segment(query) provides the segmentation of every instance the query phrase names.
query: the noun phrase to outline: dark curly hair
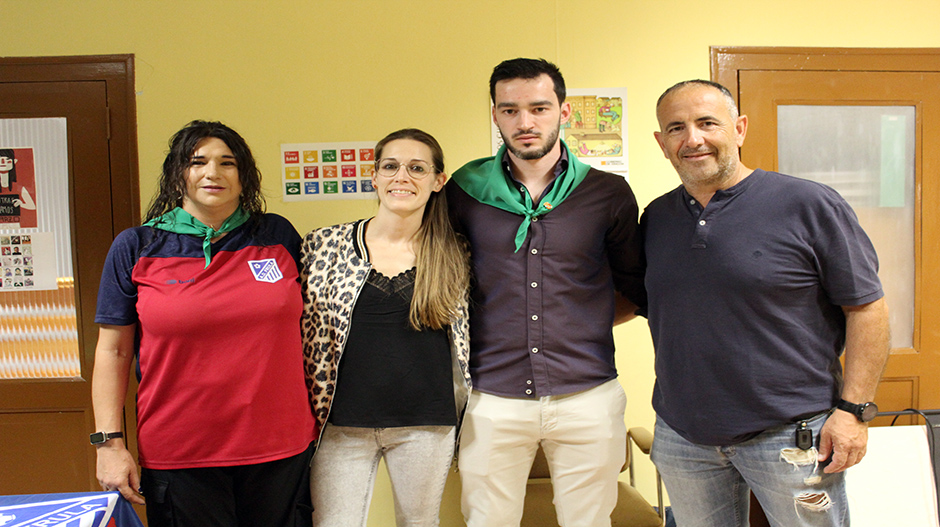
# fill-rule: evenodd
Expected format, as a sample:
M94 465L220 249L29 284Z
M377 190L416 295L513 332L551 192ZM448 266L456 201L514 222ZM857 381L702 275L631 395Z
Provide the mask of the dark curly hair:
M182 206L183 198L186 194L186 172L192 164L192 156L201 140L211 137L222 139L235 156L242 188L239 200L240 205L250 216L252 220L257 220L264 214L266 206L264 197L261 191L261 175L254 158L245 140L235 131L221 122L194 120L176 133L169 141L169 151L164 162L157 195L153 198L146 216L145 221L156 218L177 207Z

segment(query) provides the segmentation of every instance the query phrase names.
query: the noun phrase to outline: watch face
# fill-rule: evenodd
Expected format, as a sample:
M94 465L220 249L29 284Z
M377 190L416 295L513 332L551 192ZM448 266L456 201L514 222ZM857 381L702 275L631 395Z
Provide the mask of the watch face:
M864 422L868 422L874 419L878 412L878 408L876 404L872 402L862 405L861 416L861 420Z
M123 436L122 432L112 432L108 433L104 432L96 432L90 435L90 441L92 445L96 445L105 443L111 439L124 437Z

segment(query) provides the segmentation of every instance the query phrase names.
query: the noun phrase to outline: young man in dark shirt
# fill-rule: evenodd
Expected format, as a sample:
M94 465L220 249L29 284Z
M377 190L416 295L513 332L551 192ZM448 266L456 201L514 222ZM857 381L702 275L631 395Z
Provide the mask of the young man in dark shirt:
M570 118L571 108L565 101L565 84L558 68L545 60L513 59L496 66L490 80L493 118L506 143L494 157L472 161L456 172L446 187L455 227L470 241L475 284L472 290L471 337L471 372L474 388L463 426L459 462L463 490L462 508L469 527L518 525L522 514L527 475L540 444L550 465L559 523L565 527L610 525L610 514L617 500L617 477L625 457L624 396L614 364L613 323L628 319L643 300L642 271L636 201L626 179L582 164L559 138L559 126Z

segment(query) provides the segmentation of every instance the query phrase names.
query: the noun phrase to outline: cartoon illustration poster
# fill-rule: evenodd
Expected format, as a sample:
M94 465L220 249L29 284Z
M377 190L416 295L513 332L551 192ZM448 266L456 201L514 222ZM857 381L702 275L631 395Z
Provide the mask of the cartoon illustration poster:
M561 124L561 133L567 145L579 160L598 169L619 174L626 178L628 174L626 112L627 88L597 88L593 89L567 89L566 102L571 105L571 116L567 123ZM503 143L495 123L492 127L493 155Z
M344 200L349 199L375 199L375 192L371 180L374 170L374 151L375 141L360 141L354 142L320 143L298 143L281 145L281 175L284 201Z
M30 228L37 227L37 216L35 174L33 148L16 148L0 147L0 229L9 228Z

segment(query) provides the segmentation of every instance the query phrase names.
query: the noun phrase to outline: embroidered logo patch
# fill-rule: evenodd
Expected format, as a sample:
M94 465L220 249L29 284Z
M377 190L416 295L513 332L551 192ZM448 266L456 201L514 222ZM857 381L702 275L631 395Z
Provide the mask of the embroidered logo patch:
M257 281L273 283L278 281L283 278L283 275L278 267L275 259L271 258L270 259L249 261L248 262L251 271Z

